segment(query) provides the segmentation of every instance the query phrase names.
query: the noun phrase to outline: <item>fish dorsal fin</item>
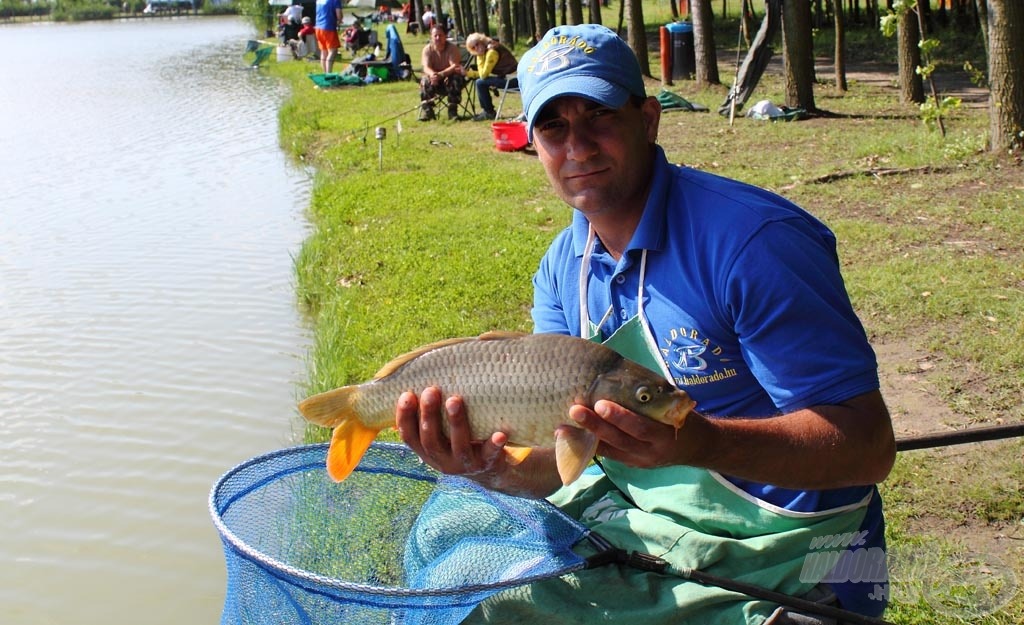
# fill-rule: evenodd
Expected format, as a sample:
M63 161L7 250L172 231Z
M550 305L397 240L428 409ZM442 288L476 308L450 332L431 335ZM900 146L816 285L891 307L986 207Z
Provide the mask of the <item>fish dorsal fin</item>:
M397 357L386 364L374 375L374 381L388 376L407 363L428 352L444 347L456 344L463 342L477 340L473 337L457 337L443 340L416 348L415 350Z
M397 357L383 366L374 376L374 381L388 376L407 363L424 354L433 350L468 341L481 340L505 340L525 336L527 333L507 331L488 331L477 337L458 337L443 340L422 346L410 352Z
M505 340L519 338L527 335L528 333L512 331L491 330L484 333L479 336L479 340Z

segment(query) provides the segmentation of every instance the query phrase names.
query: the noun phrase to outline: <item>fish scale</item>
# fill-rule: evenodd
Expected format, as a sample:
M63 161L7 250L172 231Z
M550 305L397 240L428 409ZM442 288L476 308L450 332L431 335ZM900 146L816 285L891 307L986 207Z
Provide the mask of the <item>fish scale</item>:
M581 403L598 373L620 358L617 354L592 343L565 338L563 349L551 350L549 340L527 340L519 341L488 340L459 343L434 349L402 366L388 377L361 385L357 405L366 425L384 427L393 423L395 399L403 392L409 390L418 393L430 386L440 387L446 396L462 396L468 414L472 416L470 425L474 438L482 439L497 431L504 431L512 442L527 446L552 445L554 428L561 423L574 424L568 417L569 408L575 403Z

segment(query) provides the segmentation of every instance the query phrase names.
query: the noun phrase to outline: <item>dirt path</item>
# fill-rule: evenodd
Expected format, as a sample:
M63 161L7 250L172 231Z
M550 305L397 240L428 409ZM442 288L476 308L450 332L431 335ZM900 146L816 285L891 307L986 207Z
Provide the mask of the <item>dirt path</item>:
M951 96L960 98L964 107L971 108L983 108L988 106L989 90L975 85L966 72L962 71L935 73L934 80L938 94L940 98ZM847 68L847 81L860 83L886 89L891 89L897 96L897 65L871 64L865 63L852 65ZM834 65L826 63L816 66L818 79L834 77ZM930 87L926 82L924 86L926 96L930 97Z

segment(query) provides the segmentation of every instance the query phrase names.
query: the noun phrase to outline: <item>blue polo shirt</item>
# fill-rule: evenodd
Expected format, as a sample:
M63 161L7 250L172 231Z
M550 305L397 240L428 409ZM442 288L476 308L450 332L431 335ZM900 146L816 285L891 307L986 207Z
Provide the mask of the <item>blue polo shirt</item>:
M340 0L317 0L316 5L316 15L315 28L327 31L338 31L338 22L336 10L341 8Z
M767 417L820 404L833 404L879 388L875 355L849 300L840 272L835 236L824 224L788 200L762 189L711 174L669 164L661 148L657 147L652 183L642 219L624 255L616 262L596 239L588 279L588 307L592 322L598 323L610 307L613 313L601 328L603 339L636 314L641 251L647 249L644 314L675 384L689 393L702 413L709 416ZM575 210L572 225L556 237L534 274L534 331L580 335L579 276L588 233L587 219ZM873 486L814 491L785 489L724 476L736 487L766 505L798 513L852 506L871 498L863 529L868 532L865 547L884 545L880 498ZM835 588L845 606L873 614L885 603L870 600L860 607L855 597Z

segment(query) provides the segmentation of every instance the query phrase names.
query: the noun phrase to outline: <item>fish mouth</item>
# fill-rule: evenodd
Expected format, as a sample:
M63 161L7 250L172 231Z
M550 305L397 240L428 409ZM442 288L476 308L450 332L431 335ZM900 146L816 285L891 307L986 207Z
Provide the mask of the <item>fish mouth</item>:
M696 406L696 402L690 398L687 394L683 393L671 406L664 416L664 420L667 424L671 425L678 431L683 424L687 416L693 411Z

